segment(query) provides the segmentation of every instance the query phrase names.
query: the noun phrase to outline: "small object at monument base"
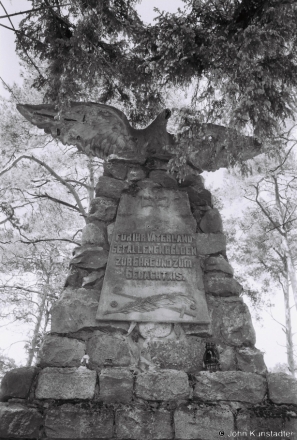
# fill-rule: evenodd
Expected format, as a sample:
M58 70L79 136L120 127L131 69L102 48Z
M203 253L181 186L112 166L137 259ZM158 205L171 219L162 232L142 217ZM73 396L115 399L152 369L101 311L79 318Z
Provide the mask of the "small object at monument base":
M219 352L215 344L210 342L206 343L206 350L203 357L203 369L209 372L213 372L220 371L221 369L219 356Z
M195 232L196 227L194 218L191 213L188 199L186 195L175 190L156 187L147 187L138 191L135 196L127 193L122 195L113 234L105 276L96 319L101 320L113 320L143 322L184 323L193 323L206 324L210 322L205 298L203 278L196 247Z

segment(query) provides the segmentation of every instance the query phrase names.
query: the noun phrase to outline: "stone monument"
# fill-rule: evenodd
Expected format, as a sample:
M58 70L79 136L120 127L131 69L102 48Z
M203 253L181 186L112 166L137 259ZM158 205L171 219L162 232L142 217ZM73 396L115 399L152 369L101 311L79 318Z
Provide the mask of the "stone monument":
M212 134L214 146L212 158L202 146L199 164L189 160L189 175L180 183L166 171L170 154L163 147L170 137L166 131L167 110L157 117L160 130L155 144L155 130L131 134L126 121L117 110L90 103L73 105L76 112L60 121L53 117L53 106L23 106L22 113L32 121L66 142L77 142L82 150L102 155L104 139L98 135L93 121L93 134L83 125L90 119L86 110L91 107L93 116L102 113L111 125L114 115L123 121L128 138L116 148L106 141L104 145L108 156L104 164L104 175L100 177L82 235L82 244L74 250L71 266L61 297L52 309L51 332L45 337L37 366L12 370L3 378L0 408L0 438L53 439L166 440L213 440L224 437L270 437L297 440L297 382L286 374L268 374L260 351L255 348L255 334L248 309L241 297L242 287L233 277L233 270L228 262L221 218L197 170L208 163L209 168L218 167L225 160L223 131L212 126L203 126L206 135ZM132 146L126 150L125 143L132 141ZM251 139L242 142L251 145Z

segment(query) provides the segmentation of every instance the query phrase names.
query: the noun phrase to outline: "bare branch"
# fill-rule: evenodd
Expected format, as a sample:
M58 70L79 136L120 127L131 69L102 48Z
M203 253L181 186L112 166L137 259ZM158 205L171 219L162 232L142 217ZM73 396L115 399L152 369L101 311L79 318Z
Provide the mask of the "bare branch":
M73 196L79 208L80 213L85 217L87 216L85 209L83 207L78 195L73 187L73 186L68 183L61 177L48 165L44 162L33 156L23 155L15 159L13 163L11 164L5 169L0 172L0 177L7 172L17 164L20 160L24 159L28 159L36 162L48 170L50 173L52 175L61 183L65 186L67 187L67 188Z

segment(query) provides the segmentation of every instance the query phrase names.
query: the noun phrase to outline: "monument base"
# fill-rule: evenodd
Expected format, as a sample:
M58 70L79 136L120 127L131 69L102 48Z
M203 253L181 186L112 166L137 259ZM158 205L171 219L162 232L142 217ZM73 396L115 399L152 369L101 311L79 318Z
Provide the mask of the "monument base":
M248 309L241 297L242 287L233 277L233 271L226 258L226 242L219 213L212 205L211 194L204 188L201 176L189 175L181 185L164 170L166 162L152 157L145 163L132 163L123 157L105 164L105 175L100 178L87 222L82 235L82 246L76 249L64 291L52 310L51 331L45 338L36 367L20 368L7 373L2 381L0 411L0 439L70 439L149 440L164 439L187 440L214 440L224 437L268 437L297 440L297 381L287 374L267 374L262 353L255 348L255 334ZM127 192L123 199L136 200L140 192L144 205L156 204L150 188L156 188L157 207L143 206L144 210L160 209L158 218L166 218L168 229L161 231L154 247L145 249L142 245L148 238L146 224L142 223L139 215L135 225L144 236L134 238L138 248L122 248L133 218L128 219L126 232L120 224L124 237L115 237L113 233L115 216L122 193ZM178 257L182 282L165 274L161 284L162 291L157 292L129 274L121 281L123 270L129 264L143 267L155 273L156 255L166 268L162 272L170 272L175 250L186 255ZM191 203L185 217L180 216L179 224L171 222L165 195ZM148 313L138 308L147 294L153 298L154 318L152 323L133 313ZM113 264L121 253L125 254L119 262L121 271L116 276L116 282L105 276L107 260L111 277ZM171 241L170 250L161 248L162 240ZM171 298L159 296L178 293L173 304L168 302ZM133 305L128 295L139 295L138 303ZM177 242L189 241L192 236L190 246L176 246ZM128 261L130 251L136 253L137 259ZM168 319L161 321L165 307L168 311ZM155 234L159 225L156 221L153 226ZM102 304L108 314L102 315ZM125 212L121 208L118 213L122 216ZM214 350L207 352L206 345ZM108 252L115 246L115 252ZM151 256L143 256L151 251Z

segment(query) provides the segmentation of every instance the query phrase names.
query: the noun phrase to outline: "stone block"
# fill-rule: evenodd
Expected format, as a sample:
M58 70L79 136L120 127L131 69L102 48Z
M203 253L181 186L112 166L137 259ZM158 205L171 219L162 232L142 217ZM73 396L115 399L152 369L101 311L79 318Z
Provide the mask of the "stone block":
M78 399L93 399L95 392L95 388L97 375L96 371L89 370L84 367L74 368L56 368L47 367L39 374L37 387L35 395L37 399L61 399L65 400Z
M85 226L82 231L82 237L81 241L82 245L89 244L97 245L102 246L106 244L107 242L107 231L105 223L101 222L96 222L96 224L94 223L90 223Z
M146 167L151 170L160 170L167 171L167 169L168 161L165 161L153 158L150 158L146 163Z
M62 337L53 335L47 335L45 338L40 351L39 354L40 359L39 364L42 367L48 366L57 367L80 367L82 358L85 354L85 342L74 339L70 339L66 337Z
M185 191L188 195L189 199L191 205L196 206L205 205L212 206L212 197L210 192L204 188L202 187L194 186L196 187L190 186L183 189L181 190Z
M29 397L30 390L33 383L34 379L38 373L38 369L34 367L20 367L12 370L6 373L3 378L1 384L0 397L0 401L4 402L11 398L15 398L26 399Z
M95 319L98 307L100 291L82 288L76 289L67 288L63 292L62 296L54 305L51 310L51 332L56 333L65 333L76 332L84 328L96 327L97 323Z
M95 368L100 368L106 365L119 366L126 366L130 365L130 355L129 346L127 341L125 337L121 335L109 335L99 331L95 331L92 337L88 340L87 345L87 353L90 358L90 367Z
M112 240L113 233L115 224L115 222L112 223L107 226L107 227L108 243L111 244Z
M115 217L117 209L118 203L118 202L113 199L105 197L97 197L92 200L90 208L89 219L94 219L108 222L113 220Z
M134 167L128 170L127 180L130 182L135 182L143 179L146 178L146 173L143 168L139 167Z
M182 327L186 335L191 335L201 337L210 337L212 336L212 332L210 324L182 324Z
M88 409L84 408L79 405L64 404L56 408L53 408L46 411L45 424L45 431L47 438L72 439L108 439L113 438L113 425L114 417L112 409L95 407L95 406Z
M130 407L126 409L121 409L116 411L116 426L117 438L121 439L138 440L144 440L173 439L174 437L171 421L171 416L170 412L160 409L162 410L153 411Z
M190 395L190 391L187 374L185 372L174 370L161 370L154 372L148 372L140 373L136 378L136 382L135 393L137 397L148 400L171 400L188 399Z
M204 405L200 406L196 406L194 403L189 405L180 407L176 410L174 415L175 435L176 440L196 440L200 439L207 440L216 440L220 439L219 432L224 432L226 434L234 431L234 422L233 415L229 408L223 405L211 406Z
M214 208L207 211L206 212L201 221L199 226L204 233L214 233L223 232L223 228L222 221L219 211L215 208Z
M199 373L195 376L196 382L193 397L205 402L216 401L236 401L254 404L261 403L265 396L267 390L266 381L262 376L250 373L235 371L230 371L210 373L205 371Z
M248 307L243 303L242 299L237 297L219 298L207 297L208 309L210 314L212 331L214 342L221 342L227 345L236 347L245 346L253 346L256 341L256 337Z
M180 188L181 187L193 186L199 188L204 188L204 178L202 177L204 176L191 174L192 175L187 175L179 184Z
M215 234L211 233L209 234L200 233L196 234L196 241L197 253L201 255L217 254L217 253L226 251L226 238L224 234L220 233Z
M295 418L290 418L290 420L285 419L285 431L289 433L290 437L286 437L289 438L291 440L297 440L297 417Z
M263 354L261 351L255 348L243 347L238 349L236 354L238 370L253 373L264 375L268 372L264 361Z
M82 287L89 286L86 288L90 288L91 285L94 290L100 289L101 291L102 282L103 284L103 279L105 272L105 270L104 269L100 269L97 271L93 271L84 276L82 282Z
M196 221L196 222L199 226L199 224L202 218L203 217L202 212L200 209L194 209L194 211L192 213L193 216Z
M101 370L99 377L99 388L100 386L99 399L100 401L109 402L130 403L132 399L133 389L133 376L131 372L127 369L121 368L107 368Z
M284 420L280 417L260 417L251 412L245 411L247 412L239 412L236 419L237 428L237 432L246 432L247 434L245 438L249 439L261 437L262 438L278 438L279 440L286 439L291 439L291 436L283 436L281 432L284 432ZM272 435L272 433L278 433L278 435ZM270 433L269 437L266 433ZM263 435L264 432L267 435Z
M209 272L205 274L204 279L204 285L206 293L211 294L215 296L231 296L235 295L239 296L243 289L241 285L234 279L220 273Z
M123 163L112 163L104 162L103 167L105 176L113 177L113 178L121 180L125 180L127 175L128 167Z
M232 276L234 272L232 267L221 254L218 256L212 256L208 257L205 261L204 268L205 272L222 272Z
M154 340L148 344L148 352L153 363L163 369L167 369L182 370L188 373L192 373L203 370L203 357L205 350L205 342L203 339L193 336L189 336L189 337L177 340L167 339L169 340Z
M122 180L120 180L105 176L100 176L97 184L95 189L96 197L105 197L117 200L119 200L121 196L121 194L123 190L128 188L129 186L127 183Z
M134 153L136 152L131 152L125 151L127 152L123 152L109 155L107 158L107 163L127 163L138 164L142 165L146 162L147 158L145 155Z
M297 380L291 376L287 374L283 373L271 373L267 375L268 385L268 391L269 397L273 403L278 404L292 404L297 405Z
M232 347L225 346L221 344L217 344L217 348L219 352L220 360L221 371L235 371L237 368L236 361L236 357L234 348Z
M4 439L7 438L11 438L15 439L18 438L35 439L40 438L40 430L43 423L42 416L36 409L32 408L28 408L24 405L13 403L0 403L0 438Z
M149 177L152 181L161 185L162 187L172 189L177 189L178 185L176 179L165 171L158 170L154 170L150 172Z
M67 287L77 288L82 287L83 279L84 277L88 275L88 271L87 270L78 268L78 267L73 266L72 265L70 274L67 276L64 287L66 288Z
M79 247L74 250L74 256L70 262L71 265L85 269L91 269L96 270L105 267L107 262L108 256L108 251L100 246L83 245Z

